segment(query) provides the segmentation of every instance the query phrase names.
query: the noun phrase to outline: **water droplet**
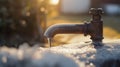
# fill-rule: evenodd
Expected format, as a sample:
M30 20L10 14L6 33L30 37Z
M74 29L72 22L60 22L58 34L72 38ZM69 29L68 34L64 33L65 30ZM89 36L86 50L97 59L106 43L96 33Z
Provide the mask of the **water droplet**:
M50 48L52 45L52 39L50 38L48 38L48 43Z

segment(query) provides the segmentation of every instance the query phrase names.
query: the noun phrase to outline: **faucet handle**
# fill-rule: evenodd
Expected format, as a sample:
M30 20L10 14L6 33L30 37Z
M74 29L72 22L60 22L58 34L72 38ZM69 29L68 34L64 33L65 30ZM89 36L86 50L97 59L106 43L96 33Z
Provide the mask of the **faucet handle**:
M95 15L100 15L104 13L102 8L91 8L89 12L90 14Z
M102 8L91 8L89 13L92 15L92 21L97 21L95 20L99 21L97 20L101 21L101 14L103 14L103 12Z

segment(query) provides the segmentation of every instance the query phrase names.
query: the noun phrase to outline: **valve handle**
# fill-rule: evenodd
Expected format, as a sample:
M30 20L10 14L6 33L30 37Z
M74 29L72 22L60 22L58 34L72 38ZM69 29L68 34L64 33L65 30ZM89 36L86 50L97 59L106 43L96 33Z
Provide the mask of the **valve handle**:
M97 20L101 21L101 15L105 12L103 12L102 8L91 8L89 13L92 15L92 21L99 21Z
M93 15L100 15L104 13L102 8L91 8L89 13Z

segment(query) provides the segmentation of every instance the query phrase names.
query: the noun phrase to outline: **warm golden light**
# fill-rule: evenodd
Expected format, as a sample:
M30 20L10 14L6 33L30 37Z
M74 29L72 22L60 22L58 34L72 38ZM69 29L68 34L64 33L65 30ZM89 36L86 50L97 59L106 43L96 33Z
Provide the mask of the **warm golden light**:
M59 0L50 0L50 4L55 5L57 5L59 2Z

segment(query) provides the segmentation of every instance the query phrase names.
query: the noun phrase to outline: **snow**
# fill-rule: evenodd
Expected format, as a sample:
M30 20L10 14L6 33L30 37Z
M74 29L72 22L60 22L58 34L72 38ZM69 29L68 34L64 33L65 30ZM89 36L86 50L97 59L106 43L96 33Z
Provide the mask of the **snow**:
M90 42L86 43L82 42L70 44L63 45L55 47L47 48L37 47L37 46L30 48L29 46L25 46L28 44L25 44L18 49L13 48L1 47L0 50L0 67L100 67L104 62L105 61L111 59L120 59L119 57L120 55L120 39L116 40L112 40L104 41L104 46L96 49L96 48L93 47Z
M92 67L90 66L95 67L101 67L99 66L107 60L115 59L119 59L120 53L120 40L114 40L106 39L103 44L104 44L104 46L100 48L96 49L90 44L92 43L86 43L82 42L78 43L68 44L56 47L53 47L46 50L53 52L61 53L65 55L71 55L78 60L79 60L79 65L81 65L81 62L83 66L84 64L84 67Z

